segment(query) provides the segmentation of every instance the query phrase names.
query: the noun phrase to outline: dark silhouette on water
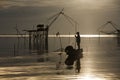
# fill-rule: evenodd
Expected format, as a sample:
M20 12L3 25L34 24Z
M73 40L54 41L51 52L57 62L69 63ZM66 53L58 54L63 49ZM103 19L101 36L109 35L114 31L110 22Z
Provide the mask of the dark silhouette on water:
M65 51L68 56L65 61L65 64L71 66L73 65L75 60L76 60L77 54L76 55L76 50L72 48L74 47L70 46L67 46L65 49Z
M66 64L68 69L72 69L73 67L74 61L75 63L75 67L76 65L75 72L76 70L79 74L81 67L80 58L84 57L83 56L82 51L83 53L83 49L80 48L81 38L80 37L80 33L78 32L77 31L75 36L76 40L77 46L79 48L75 49L74 50L73 46L70 45L65 48L65 51L68 56L67 57L65 61L65 65Z
M83 56L82 51L84 50L80 49L75 49L70 45L71 46L67 46L65 49L66 54L68 55L65 61L66 66L67 64L67 69L72 69L73 67L74 62L76 67L75 70L78 72L80 72L81 66L80 62L80 58L84 57Z

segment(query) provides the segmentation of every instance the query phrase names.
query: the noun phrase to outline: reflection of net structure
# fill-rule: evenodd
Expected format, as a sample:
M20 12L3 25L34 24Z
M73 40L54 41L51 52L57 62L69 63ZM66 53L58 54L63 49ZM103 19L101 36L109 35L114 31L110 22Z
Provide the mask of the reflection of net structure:
M99 33L110 34L120 34L120 29L118 29L118 26L111 21L106 21L108 22L103 25L98 29Z

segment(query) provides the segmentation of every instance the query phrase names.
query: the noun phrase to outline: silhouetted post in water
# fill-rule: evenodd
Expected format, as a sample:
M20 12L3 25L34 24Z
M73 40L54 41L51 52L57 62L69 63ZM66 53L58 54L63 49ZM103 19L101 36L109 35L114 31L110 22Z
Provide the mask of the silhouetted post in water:
M14 56L16 56L16 47L14 43Z
M34 31L33 36L33 51L36 47L36 33Z
M26 35L25 33L23 39L24 37L24 51L26 48Z
M31 32L29 32L29 48L30 52L32 48L31 45L32 47L31 40L32 36L31 38Z
M43 43L41 44L44 44L45 42L45 52L48 53L48 26L44 27L44 25L42 24L37 25L37 28L38 26L37 31L39 31L43 33L41 36L41 39L40 39ZM42 46L43 48L44 46L44 45ZM44 39L43 40L43 38L44 38Z
M120 30L117 30L117 42L119 46L120 43Z
M80 41L81 43L80 33L78 31L75 36L76 37L76 41L78 48L79 50L80 48Z
M60 41L60 49L62 52L62 43L61 39L60 34L58 31L56 34L56 37L57 35Z
M29 45L29 50L31 54L32 46L32 33L37 31L35 30L22 30L28 32L29 36L29 43L28 41Z
M69 39L68 44L70 44L70 31L69 34Z
M45 30L46 31L45 34L45 48L47 54L48 52L48 25Z

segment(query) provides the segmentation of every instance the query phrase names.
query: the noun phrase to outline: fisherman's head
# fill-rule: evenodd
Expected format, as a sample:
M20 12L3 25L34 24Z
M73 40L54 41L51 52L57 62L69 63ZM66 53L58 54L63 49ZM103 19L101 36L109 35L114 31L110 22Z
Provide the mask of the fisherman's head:
M77 35L79 35L79 32L76 32Z

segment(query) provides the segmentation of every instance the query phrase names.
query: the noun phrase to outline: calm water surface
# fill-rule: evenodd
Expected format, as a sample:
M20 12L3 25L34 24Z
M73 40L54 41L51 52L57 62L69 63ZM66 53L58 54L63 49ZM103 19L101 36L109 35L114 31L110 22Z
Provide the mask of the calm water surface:
M47 79L52 80L120 80L120 48L115 38L101 38L99 42L99 38L82 38L82 42L81 45L84 50L83 55L84 53L84 57L81 60L81 68L80 73L76 73L74 69L73 70L69 70L65 69L64 61L66 57L65 53L62 54L62 63L61 70L56 70L56 64L59 60L60 57L59 57L58 53L54 52L50 52L49 54L45 54L41 56L32 55L26 56L21 56L13 57L15 56L9 57L1 57L0 66L0 80L49 80ZM49 49L58 48L60 47L59 42L57 39L52 39L54 40L53 42L51 41L50 45L53 47ZM66 47L64 46L69 44L69 43L74 45L74 39L63 38L62 41L63 42L67 44L63 44L63 47ZM38 58L41 59L43 58L46 59L46 55L48 58L48 62L47 60L41 61L43 62L37 62ZM0 52L2 55L4 49L9 49L9 47L7 46L5 47L1 48ZM58 45L52 43L57 41ZM4 51L4 53L5 53L7 54L8 53ZM2 42L1 44L3 45ZM25 53L24 54L28 54L26 53ZM50 40L52 40L51 38ZM9 43L8 41L7 43ZM22 54L24 53L20 53ZM11 53L12 55L12 52Z

